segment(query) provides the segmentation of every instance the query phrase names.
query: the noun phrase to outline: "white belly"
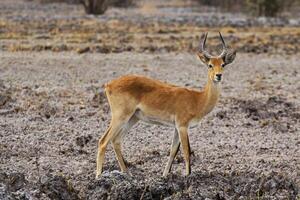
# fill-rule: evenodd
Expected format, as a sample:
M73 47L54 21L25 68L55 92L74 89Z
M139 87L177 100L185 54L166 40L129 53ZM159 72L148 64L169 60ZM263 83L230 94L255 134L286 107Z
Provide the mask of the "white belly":
M191 120L189 124L189 128L193 128L197 127L200 121L200 119L195 119Z
M142 121L146 122L147 123L159 125L168 126L174 127L175 125L174 120L163 120L157 117L153 116L149 116L144 113L140 110L138 110L135 112L135 116Z

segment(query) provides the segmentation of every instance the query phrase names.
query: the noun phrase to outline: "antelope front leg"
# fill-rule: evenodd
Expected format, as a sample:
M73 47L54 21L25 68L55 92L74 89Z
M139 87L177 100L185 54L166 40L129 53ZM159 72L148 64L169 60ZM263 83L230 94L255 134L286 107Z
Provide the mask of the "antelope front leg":
M169 159L164 171L163 174L164 177L170 172L173 161L175 157L176 156L179 149L180 143L179 137L177 129L175 129L174 136L173 135L172 145L171 147Z
M186 167L186 171L185 175L189 175L191 171L190 160L190 154L189 143L188 132L187 127L184 127L182 126L178 128L179 135L181 144L182 144L182 148L185 161Z

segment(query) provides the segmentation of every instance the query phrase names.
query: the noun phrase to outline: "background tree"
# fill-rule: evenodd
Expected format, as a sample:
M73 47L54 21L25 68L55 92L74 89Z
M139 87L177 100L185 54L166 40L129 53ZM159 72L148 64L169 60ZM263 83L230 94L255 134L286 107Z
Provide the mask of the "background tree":
M85 10L87 14L92 14L99 15L104 14L108 7L109 0L83 0L81 1L84 6Z

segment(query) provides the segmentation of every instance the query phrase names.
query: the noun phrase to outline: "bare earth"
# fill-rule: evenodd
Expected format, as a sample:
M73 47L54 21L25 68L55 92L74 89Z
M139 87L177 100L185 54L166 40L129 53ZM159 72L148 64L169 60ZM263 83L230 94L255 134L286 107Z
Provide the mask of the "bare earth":
M110 117L109 110L102 88L103 84L112 79L125 74L140 74L183 86L198 88L205 86L207 68L201 64L194 55L182 53L146 54L131 53L113 54L87 54L81 55L73 53L12 53L2 52L0 57L1 103L0 122L1 130L0 147L2 179L9 180L11 175L15 181L9 189L2 188L3 194L17 191L15 184L21 184L20 188L26 197L46 199L103 198L109 196L113 199L131 197L138 200L142 195L145 199L170 197L171 199L178 198L237 198L241 196L255 198L259 196L283 199L295 199L300 185L300 141L299 134L300 126L299 99L296 91L300 91L299 64L299 55L291 56L279 56L244 54L239 54L235 62L226 69L222 86L221 100L211 114L205 118L199 126L189 131L192 151L192 175L187 178L182 176L184 167L181 155L177 157L171 174L166 180L161 177L168 155L173 129L140 123L129 132L124 139L124 155L128 162L130 175L118 173L118 166L111 147L107 151L104 176L95 182L95 161L98 139L106 130ZM55 193L63 188L67 182L75 187L70 191L66 185L67 191Z
M183 6L183 1L160 1L158 6L149 5L125 9L111 8L103 16L90 16L85 14L82 6L67 4L40 4L35 1L11 0L1 0L0 5L0 199L58 199L127 199L227 199L300 199L300 84L299 51L300 23L298 15L285 19L250 18L238 13L216 13ZM204 87L207 77L207 67L201 64L194 54L199 44L200 34L209 30L208 46L215 46L220 43L217 32L221 31L229 45L239 51L234 63L226 68L220 100L215 109L195 128L190 130L190 140L192 151L192 175L184 177L184 162L180 151L175 161L169 177L161 178L167 161L174 129L139 123L124 137L123 150L129 169L128 175L118 172L119 168L110 145L106 154L103 176L95 180L96 156L98 140L108 127L110 112L102 86L110 80L126 74L140 74L181 86L200 89Z

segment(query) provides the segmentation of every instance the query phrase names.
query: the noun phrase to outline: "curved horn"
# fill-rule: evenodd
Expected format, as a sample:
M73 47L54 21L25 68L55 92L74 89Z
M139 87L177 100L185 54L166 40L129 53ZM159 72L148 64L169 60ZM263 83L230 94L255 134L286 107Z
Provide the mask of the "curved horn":
M208 33L206 32L202 38L204 37L202 44L200 44L200 46L199 51L204 54L207 58L210 58L212 56L205 50L205 46Z
M204 36L204 38L202 44L202 49L201 47L202 51L205 51L205 46L208 33L206 32Z
M220 57L222 57L226 55L227 49L225 42L222 36L221 32L219 32L219 35L222 42L222 49L223 47L222 52L219 56Z

